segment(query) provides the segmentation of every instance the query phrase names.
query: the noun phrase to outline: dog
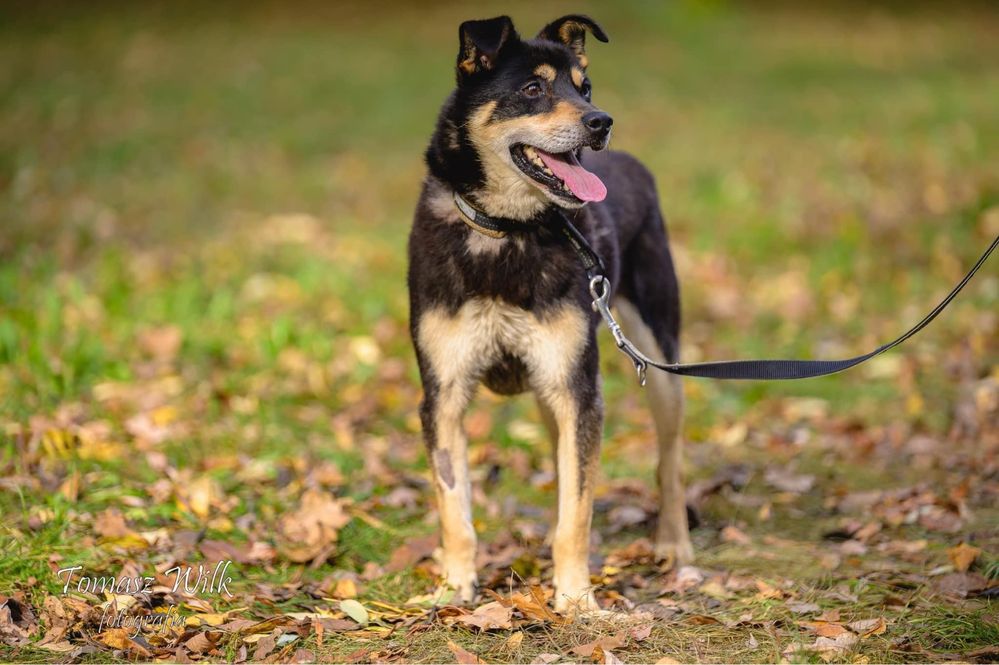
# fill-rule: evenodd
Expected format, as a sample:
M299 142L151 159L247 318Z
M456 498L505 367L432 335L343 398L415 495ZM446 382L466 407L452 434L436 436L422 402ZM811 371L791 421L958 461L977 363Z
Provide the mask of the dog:
M633 156L607 149L613 118L593 104L585 35L608 42L602 27L585 15L567 15L548 24L532 39L521 39L508 16L460 24L455 89L444 103L425 156L428 171L414 216L408 247L411 333L423 386L420 416L440 514L442 539L439 557L446 582L465 603L476 596L475 542L463 414L480 383L502 396L532 391L554 444L557 473L557 518L551 540L555 610L567 613L597 611L588 566L593 503L603 418L597 339L599 318L592 309L587 279L570 242L551 228L556 215L567 215L605 263L605 273L613 287L612 302L627 334L658 361L677 362L680 319L679 290L653 177ZM657 556L682 564L693 560L681 474L682 387L676 376L658 372L650 376L647 391L659 448L660 513L654 543Z

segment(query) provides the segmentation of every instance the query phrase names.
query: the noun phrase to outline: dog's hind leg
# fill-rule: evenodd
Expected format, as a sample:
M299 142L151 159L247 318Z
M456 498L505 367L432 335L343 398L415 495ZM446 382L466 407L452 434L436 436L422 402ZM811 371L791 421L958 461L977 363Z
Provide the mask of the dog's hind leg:
M649 407L654 421L659 452L658 470L657 474L660 492L660 508L655 543L655 552L659 558L672 560L678 564L685 564L693 561L693 552L689 537L684 487L682 477L682 442L683 392L680 377L653 369L649 371L646 390ZM649 328L642 320L635 306L621 297L616 303L622 326L632 341L653 359L662 362L666 360Z
M619 314L623 330L637 346L657 362L678 362L679 310L679 290L661 217L656 210L645 223L624 254L621 290L614 303ZM660 492L660 509L654 547L659 557L681 565L693 561L693 550L690 540L682 472L682 441L683 389L680 377L653 369L648 372L647 398L654 421L659 452L658 477Z

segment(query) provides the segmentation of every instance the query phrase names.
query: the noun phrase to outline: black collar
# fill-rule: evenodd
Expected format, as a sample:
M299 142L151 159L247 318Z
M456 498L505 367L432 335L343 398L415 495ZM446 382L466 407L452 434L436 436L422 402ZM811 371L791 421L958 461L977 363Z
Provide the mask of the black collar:
M510 231L536 231L547 224L540 223L525 222L503 218L492 217L478 210L455 190L454 201L464 222L475 231L494 238L503 238ZM550 229L562 234L571 245L590 280L597 274L604 274L605 267L601 259L590 246L584 237L572 223L564 210L557 207L554 222L548 225Z
M538 228L538 224L490 216L477 209L455 190L454 195L454 201L462 219L473 230L493 238L503 238L511 231L533 231Z

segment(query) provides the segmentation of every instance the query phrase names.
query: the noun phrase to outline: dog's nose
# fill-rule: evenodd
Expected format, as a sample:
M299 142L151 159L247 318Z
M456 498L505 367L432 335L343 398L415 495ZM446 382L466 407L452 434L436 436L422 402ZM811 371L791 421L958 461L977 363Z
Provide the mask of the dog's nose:
M600 111L594 111L583 115L581 119L583 123L591 132L598 133L607 133L613 123L612 117L607 113Z

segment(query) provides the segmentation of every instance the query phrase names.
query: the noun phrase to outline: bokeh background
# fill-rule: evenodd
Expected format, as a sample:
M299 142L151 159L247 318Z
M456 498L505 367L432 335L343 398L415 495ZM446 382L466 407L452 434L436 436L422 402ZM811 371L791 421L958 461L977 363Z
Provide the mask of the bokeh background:
M214 610L315 611L323 597L399 604L432 589L435 570L424 554L435 522L416 414L420 386L408 339L404 244L423 173L422 155L440 104L451 88L459 22L508 12L524 36L564 13L588 12L610 33L610 44L589 41L595 102L616 118L612 147L636 153L656 175L683 286L683 360L759 357L839 357L866 352L914 323L951 288L999 230L999 15L988 3L802 6L792 3L388 3L274 3L4 3L0 13L0 593L36 610L40 621L26 642L7 639L8 657L53 658L65 654L30 645L47 632L43 601L62 587L51 571L70 560L103 572L241 555L243 596ZM999 281L993 260L940 320L902 348L842 376L782 384L687 381L689 474L703 525L694 532L703 579L757 574L800 602L843 603L820 594L846 584L851 606L889 614L887 630L834 656L916 660L966 654L999 640L990 592L999 573L996 451L999 446ZM552 507L551 457L530 398L503 401L483 393L467 419L477 471L477 525L483 536L517 548L516 569L523 580L547 581L550 563L542 541ZM654 519L651 424L630 367L607 345L604 352L607 416L598 558L642 536ZM722 624L669 624L672 638L632 643L622 659L771 660L815 638L805 630L768 630ZM604 603L640 603L661 593L720 612L744 610L742 587L702 595L657 568L641 591L609 574ZM502 661L568 646L526 640L519 651L496 651L508 636L465 632L456 637ZM428 630L398 658L451 658L443 631ZM371 636L321 640L300 638L320 658L356 653ZM962 544L977 551L968 565L947 555ZM132 647L97 641L118 658Z

